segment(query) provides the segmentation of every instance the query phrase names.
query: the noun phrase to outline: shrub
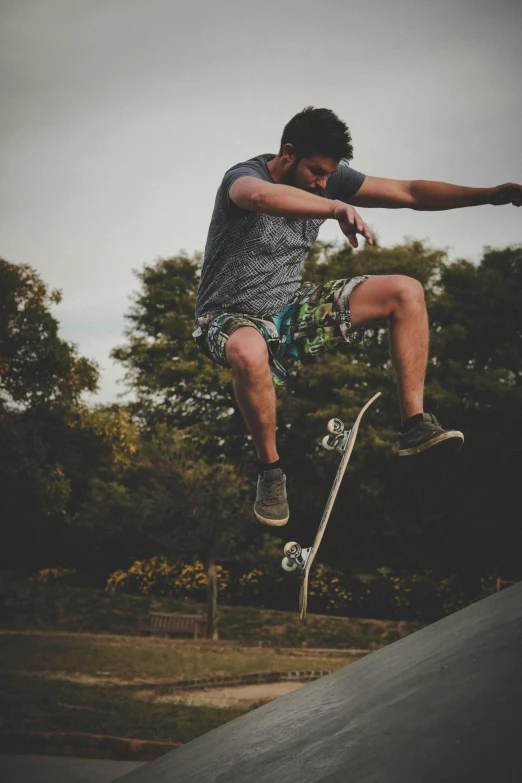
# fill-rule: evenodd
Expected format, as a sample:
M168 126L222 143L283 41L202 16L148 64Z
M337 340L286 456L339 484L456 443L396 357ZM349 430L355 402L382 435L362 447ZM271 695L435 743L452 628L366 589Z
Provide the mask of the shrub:
M309 606L311 612L383 619L434 621L492 593L496 588L496 575L489 575L465 587L457 576L439 577L429 570L416 574L394 574L384 567L375 574L350 575L321 563L312 569L309 585ZM142 561L137 561L126 571L115 571L108 579L106 590L138 594L186 598L201 602L206 599L207 574L204 566L199 560L189 565L158 556ZM261 564L247 572L237 571L238 566L232 566L230 571L216 565L220 603L253 606L276 609L296 609L299 586L298 574L284 574L278 563Z
M44 584L61 584L72 585L76 582L77 572L75 568L64 568L56 567L42 569L30 576L28 581L37 582Z
M175 561L170 561L166 557L156 556L144 561L135 561L128 571L119 570L110 575L105 588L111 592L119 591L129 593L187 598L198 601L204 601L206 596L207 580L207 574L204 565L197 560L192 564L186 564ZM216 568L219 590L226 590L228 583L228 573L219 564Z

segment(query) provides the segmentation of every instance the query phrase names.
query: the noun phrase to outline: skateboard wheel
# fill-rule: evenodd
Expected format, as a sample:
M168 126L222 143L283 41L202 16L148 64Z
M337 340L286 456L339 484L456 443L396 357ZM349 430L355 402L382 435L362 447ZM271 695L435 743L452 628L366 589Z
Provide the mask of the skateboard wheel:
M292 541L284 544L284 553L286 557L290 558L294 558L298 557L301 553L302 549L300 545L296 542Z
M327 435L322 439L322 443L323 447L327 450L334 450L335 448L335 442L332 442L333 440L331 435Z
M344 431L344 424L342 420L338 418L334 418L328 421L327 428L328 432L334 435L341 435Z
M291 572L297 569L298 566L296 561L295 560L284 557L282 561L282 566L285 571Z

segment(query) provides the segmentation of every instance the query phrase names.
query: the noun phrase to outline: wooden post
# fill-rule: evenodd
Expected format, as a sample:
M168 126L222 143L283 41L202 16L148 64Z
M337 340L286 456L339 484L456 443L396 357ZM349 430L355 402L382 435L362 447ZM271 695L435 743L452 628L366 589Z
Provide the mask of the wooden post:
M209 557L208 561L207 580L207 624L206 635L207 639L218 640L218 590L216 568L213 552Z

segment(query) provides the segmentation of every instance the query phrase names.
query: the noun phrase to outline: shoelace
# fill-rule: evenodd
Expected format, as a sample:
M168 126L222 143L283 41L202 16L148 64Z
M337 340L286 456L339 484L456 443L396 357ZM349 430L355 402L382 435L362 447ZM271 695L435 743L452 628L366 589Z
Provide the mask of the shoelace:
M282 480L277 479L272 481L263 481L264 493L264 500L267 502L282 502L283 498Z

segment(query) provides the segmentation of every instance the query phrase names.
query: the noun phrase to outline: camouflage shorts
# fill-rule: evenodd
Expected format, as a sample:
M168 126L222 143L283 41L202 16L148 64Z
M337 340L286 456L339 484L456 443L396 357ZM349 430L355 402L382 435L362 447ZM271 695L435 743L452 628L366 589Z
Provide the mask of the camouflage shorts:
M357 277L330 281L318 286L306 283L297 291L290 303L277 313L263 318L239 312L216 312L207 314L198 319L198 326L193 336L201 352L222 367L229 367L225 353L226 343L231 334L239 328L246 326L254 327L265 339L269 352L269 363L274 382L279 385L285 385L286 370L280 362L286 358L302 358L336 350L340 346L362 341L364 334L363 328L350 332L351 327L349 298L352 290L369 276Z

